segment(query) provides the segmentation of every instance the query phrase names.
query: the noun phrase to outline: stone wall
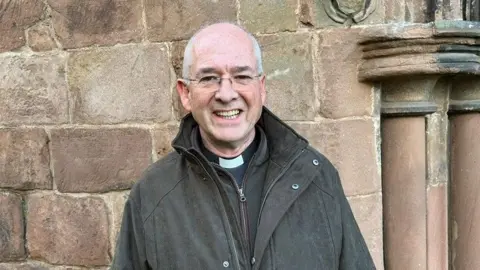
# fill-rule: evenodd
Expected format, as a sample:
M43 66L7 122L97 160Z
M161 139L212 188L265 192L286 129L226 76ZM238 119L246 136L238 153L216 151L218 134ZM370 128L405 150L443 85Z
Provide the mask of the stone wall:
M116 236L128 190L147 166L167 153L183 112L174 89L175 81L179 74L185 41L202 25L219 21L238 22L257 36L264 52L264 68L267 75L268 107L307 138L337 166L347 195L378 268L383 270L383 251L379 92L378 85L358 82L357 71L362 56L359 44L360 32L374 24L408 21L424 22L433 16L454 19L462 15L458 5L441 4L433 13L419 1L338 1L342 10L357 10L358 16L350 17L319 0L223 0L219 1L103 0L94 1L52 0L0 0L0 269L106 269L112 260Z

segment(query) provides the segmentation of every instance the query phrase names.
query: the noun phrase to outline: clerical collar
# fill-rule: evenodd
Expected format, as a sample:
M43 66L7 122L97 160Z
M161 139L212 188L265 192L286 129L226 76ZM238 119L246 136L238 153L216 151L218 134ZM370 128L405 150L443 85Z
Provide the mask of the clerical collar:
M199 144L202 152L209 161L219 164L222 167L226 169L231 169L236 168L248 163L253 156L257 149L260 139L259 132L257 129L256 135L254 139L247 148L243 151L241 155L233 158L228 158L220 157L213 153L205 147L199 135Z

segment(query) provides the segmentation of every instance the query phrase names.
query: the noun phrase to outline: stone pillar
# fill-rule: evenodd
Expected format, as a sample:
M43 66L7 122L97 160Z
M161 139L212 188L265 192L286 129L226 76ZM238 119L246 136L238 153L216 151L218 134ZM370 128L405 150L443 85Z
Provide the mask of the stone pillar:
M480 78L472 76L456 76L452 83L452 89L450 105L450 109L452 113L463 113L452 116L451 127L451 173L452 177L451 182L451 211L452 215L450 220L452 228L451 240L452 244L452 262L455 269L480 269L480 221L480 175L479 171L480 159L480 112Z
M425 118L421 116L409 117L385 118L382 123L382 169L384 220L385 269L426 269L427 254L426 249L426 198L425 187L426 183Z

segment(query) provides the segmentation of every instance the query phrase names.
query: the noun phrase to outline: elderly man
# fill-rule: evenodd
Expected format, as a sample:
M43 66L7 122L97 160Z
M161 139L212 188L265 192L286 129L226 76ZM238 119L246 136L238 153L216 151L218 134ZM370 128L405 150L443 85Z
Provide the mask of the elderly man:
M175 151L153 164L133 187L125 207L122 226L118 238L113 269L325 269L375 269L371 257L343 191L337 171L324 156L309 146L308 142L264 107L266 95L260 48L254 37L233 24L219 23L203 28L190 39L184 52L183 78L177 80L177 88L182 104L189 113L182 121L178 134L172 144Z

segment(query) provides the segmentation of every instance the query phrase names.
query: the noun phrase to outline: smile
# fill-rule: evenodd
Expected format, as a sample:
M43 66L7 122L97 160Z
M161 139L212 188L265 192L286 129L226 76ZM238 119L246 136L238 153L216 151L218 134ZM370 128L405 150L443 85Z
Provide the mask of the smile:
M241 111L237 109L236 110L224 111L218 111L214 112L215 114L216 115L225 119L234 119L238 117Z

